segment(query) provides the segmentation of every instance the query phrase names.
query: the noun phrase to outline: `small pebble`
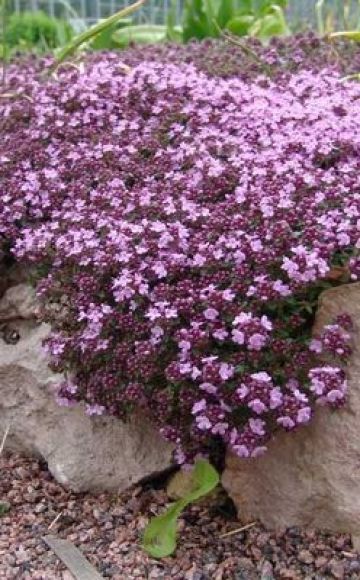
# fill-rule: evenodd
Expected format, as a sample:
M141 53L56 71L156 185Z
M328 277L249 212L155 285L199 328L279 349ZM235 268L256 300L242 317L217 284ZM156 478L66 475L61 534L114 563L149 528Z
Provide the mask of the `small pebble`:
M311 564L314 560L314 558L310 551L306 550L301 550L299 553L298 558L300 561L306 564Z
M343 563L338 561L333 561L335 562L330 562L330 571L334 578L341 580L345 577L345 568Z

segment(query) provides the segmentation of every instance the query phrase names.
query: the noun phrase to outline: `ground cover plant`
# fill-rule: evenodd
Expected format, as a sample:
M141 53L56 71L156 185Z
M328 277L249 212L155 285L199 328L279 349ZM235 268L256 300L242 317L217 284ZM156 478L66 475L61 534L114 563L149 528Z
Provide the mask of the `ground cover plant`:
M312 37L279 42L259 53L267 73L239 50L242 76L230 70L222 44L211 63L212 44L182 50L176 63L171 60L172 48L153 49L159 58L145 63L135 50L123 55L131 69L127 75L117 53L87 57L81 66L59 67L56 78L43 76L44 61L30 60L9 65L6 90L0 101L0 228L2 260L15 259L30 265L44 303L43 318L53 324L53 334L45 344L54 368L69 375L58 392L59 404L71 405L83 402L88 415L110 414L123 418L137 408L158 426L163 436L176 444L176 459L180 464L224 444L241 457L255 457L265 451L267 442L276 428L291 430L310 421L316 403L338 407L346 396L346 377L341 366L350 353L351 322L345 313L315 339L310 333L319 293L328 286L359 278L359 211L360 85L342 80L346 59L340 64L333 50ZM315 46L328 57L322 70L307 58ZM288 62L281 54L288 41ZM214 64L212 75L204 69Z

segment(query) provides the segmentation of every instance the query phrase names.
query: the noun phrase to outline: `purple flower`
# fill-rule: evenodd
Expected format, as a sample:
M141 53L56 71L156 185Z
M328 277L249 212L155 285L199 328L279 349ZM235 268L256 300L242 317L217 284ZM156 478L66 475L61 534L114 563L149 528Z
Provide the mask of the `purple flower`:
M253 399L255 400L251 400L248 404L249 408L259 415L264 413L267 409L266 405L259 399Z
M232 334L232 341L239 345L243 345L245 342L245 337L244 333L238 330L234 329L231 334Z
M88 404L86 406L86 414L90 416L97 415L103 415L105 411L105 407L103 405L93 404L92 405Z
M227 363L221 363L220 365L219 374L222 380L226 381L231 378L234 374L234 366Z
M207 308L204 312L204 316L207 320L212 321L217 320L215 319L219 316L219 312L216 309L212 308Z
M196 418L196 425L199 430L203 431L207 431L211 429L212 425L210 421L206 415L197 415Z
M192 408L192 414L195 415L205 410L207 406L206 401L205 399L201 399L201 400L195 403Z

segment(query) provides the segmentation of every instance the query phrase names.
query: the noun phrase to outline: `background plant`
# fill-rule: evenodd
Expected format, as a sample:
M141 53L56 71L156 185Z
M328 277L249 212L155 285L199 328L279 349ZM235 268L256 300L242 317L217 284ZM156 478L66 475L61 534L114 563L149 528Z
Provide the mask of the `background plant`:
M286 0L186 0L184 5L183 28L183 38L185 42L194 38L201 39L209 37L218 37L221 30L227 30L238 36L254 36L264 39L268 39L273 36L280 36L289 33L285 18L284 9L287 4Z
M62 20L50 17L42 11L34 12L13 13L8 15L6 31L3 37L3 45L8 46L10 51L33 50L44 52L48 52L55 48L63 45L69 41L73 33L70 24Z
M317 27L320 35L328 34L340 29L347 30L355 29L360 27L360 2L357 0L316 0L315 9L317 20Z

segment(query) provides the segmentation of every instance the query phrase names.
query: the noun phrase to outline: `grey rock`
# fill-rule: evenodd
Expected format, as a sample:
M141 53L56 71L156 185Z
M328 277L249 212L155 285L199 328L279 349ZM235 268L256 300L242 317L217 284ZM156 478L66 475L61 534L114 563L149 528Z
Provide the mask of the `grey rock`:
M18 319L31 319L36 318L39 308L38 302L36 298L35 289L26 283L21 283L7 289L4 295L0 301L0 322L12 321Z

